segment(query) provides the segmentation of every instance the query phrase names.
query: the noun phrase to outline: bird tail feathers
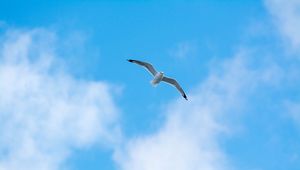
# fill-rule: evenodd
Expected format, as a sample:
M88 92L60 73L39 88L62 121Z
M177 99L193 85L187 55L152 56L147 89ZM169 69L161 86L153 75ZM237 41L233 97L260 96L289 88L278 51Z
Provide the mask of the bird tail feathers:
M153 87L155 87L159 84L157 83L153 80L150 81L150 82Z

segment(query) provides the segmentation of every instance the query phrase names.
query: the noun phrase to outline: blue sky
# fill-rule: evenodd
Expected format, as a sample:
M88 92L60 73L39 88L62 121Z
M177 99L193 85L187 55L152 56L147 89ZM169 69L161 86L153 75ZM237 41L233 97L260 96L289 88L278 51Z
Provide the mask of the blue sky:
M300 165L300 59L300 17L299 13L300 3L296 0L287 2L283 0L205 1L157 1L153 0L113 1L43 1L5 1L0 1L0 124L0 170L17 170L26 167L30 169L52 169L157 170L167 169L182 170L226 170L237 169L249 170L298 169ZM165 84L161 84L154 89L150 84L151 76L143 69L126 61L130 58L152 62L160 70L179 81L187 93L189 101L185 101L175 89Z

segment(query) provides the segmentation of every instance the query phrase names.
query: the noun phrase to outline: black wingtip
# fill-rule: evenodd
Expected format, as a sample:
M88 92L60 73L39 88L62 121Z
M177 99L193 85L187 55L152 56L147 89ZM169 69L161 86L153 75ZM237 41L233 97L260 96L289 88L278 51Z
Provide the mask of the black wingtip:
M183 97L186 99L184 100L188 100L186 95L183 95Z
M127 61L132 62L135 60L129 59L127 59Z

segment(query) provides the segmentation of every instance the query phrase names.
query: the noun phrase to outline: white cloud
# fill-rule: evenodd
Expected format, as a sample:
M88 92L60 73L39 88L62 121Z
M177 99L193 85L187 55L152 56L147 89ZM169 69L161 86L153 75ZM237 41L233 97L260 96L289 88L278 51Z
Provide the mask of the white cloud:
M273 100L269 92L281 92L285 91L291 82L295 84L299 70L298 67L299 63L294 63L296 67L293 71L292 65L284 59L280 60L286 62L280 63L277 59L278 56L266 56L271 53L260 53L266 50L259 46L255 46L254 54L240 53L236 56L224 62L213 63L212 67L214 67L210 75L200 86L190 93L190 101L186 102L180 99L171 103L166 111L166 120L162 127L155 132L151 134L141 136L128 140L127 144L115 154L115 159L122 170L163 170L167 169L178 170L220 170L235 169L234 163L232 164L230 158L222 148L221 143L223 135L234 132L236 128L236 124L232 125L230 123L245 110L255 112L256 108L251 108L251 106L257 106L259 101L250 101L258 98L262 99ZM289 1L277 0L267 0L268 7L274 16L280 30L283 34L296 50L300 48L300 14L299 10L300 6L300 1L293 0ZM289 104L290 114L297 122L300 117L298 113L300 110L298 104ZM274 103L281 102L286 96L279 96L278 99L274 99ZM255 114L259 114L262 110L257 110ZM249 95L256 95L253 99ZM268 112L269 106L266 107Z
M267 74L269 79L271 75L268 70L260 69L252 70L248 64L247 58L245 53L239 53L236 57L217 65L215 63L209 78L191 93L189 102L180 99L171 103L166 111L167 115L165 124L155 133L131 139L123 149L116 153L115 158L122 170L164 170L168 169L177 170L221 170L234 169L230 159L222 149L220 145L221 137L229 133L234 133L234 128L230 127L230 122L239 115L243 108L244 102L251 91L256 88L257 84L266 81L264 75Z
M108 146L113 146L118 140L120 136L118 124L118 110L113 100L113 90L109 84L101 82L94 82L76 79L62 69L62 66L55 53L56 39L55 34L40 29L26 31L14 30L7 31L5 35L1 37L0 48L0 149L0 170L17 170L21 169L42 170L48 170L63 169L64 163L72 151L72 148L82 148L97 144L102 144Z
M296 52L300 52L300 0L291 0L287 1L283 0L265 0L266 6L272 15L273 19L281 33L284 37L286 42L288 42L288 46L283 50L295 50ZM299 66L299 60L291 60L289 61L285 61L285 65L281 66L284 71L283 76L284 78L282 82L280 82L283 89L284 88L289 89L294 91L299 88L300 81L299 76L300 71ZM286 95L286 97L282 99L282 103L285 107L285 111L295 122L300 123L300 109L299 102L292 102L288 100Z
M300 1L298 0L266 0L266 5L270 12L274 17L275 22L277 26L282 34L293 48L299 51L300 47L300 31L299 33L300 27Z

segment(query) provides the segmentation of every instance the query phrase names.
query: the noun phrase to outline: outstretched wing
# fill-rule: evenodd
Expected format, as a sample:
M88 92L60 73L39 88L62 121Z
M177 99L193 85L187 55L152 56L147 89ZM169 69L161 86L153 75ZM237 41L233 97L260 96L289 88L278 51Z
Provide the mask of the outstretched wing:
M128 59L129 62L135 63L144 67L154 76L158 73L157 72L151 64L149 63L136 60Z
M163 77L162 81L166 82L176 87L184 98L187 100L188 100L186 95L182 88L181 87L176 80L168 77Z

